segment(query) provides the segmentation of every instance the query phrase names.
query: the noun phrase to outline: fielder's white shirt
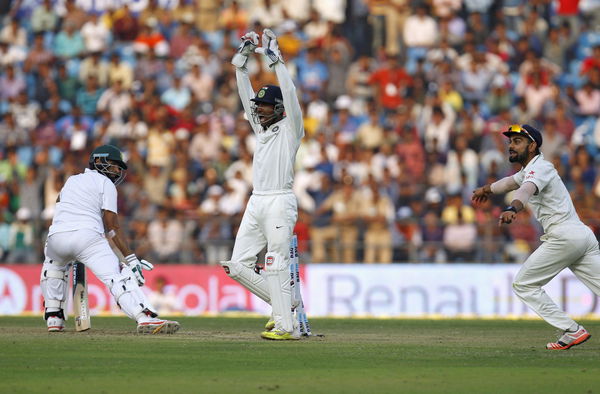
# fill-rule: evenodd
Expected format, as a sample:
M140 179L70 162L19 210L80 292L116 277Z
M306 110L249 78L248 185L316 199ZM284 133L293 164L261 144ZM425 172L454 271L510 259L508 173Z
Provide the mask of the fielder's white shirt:
M541 224L545 233L548 233L552 226L566 222L583 224L577 214L568 191L557 172L552 163L544 159L543 155L541 154L532 159L528 164L517 173L513 175L513 178L520 187L524 182L531 182L535 184L537 188L537 192L528 201L536 218Z
M104 234L105 230L102 219L102 210L107 210L117 213L117 191L115 186L109 178L99 173L95 170L85 169L84 173L70 176L59 193L60 201L56 204L55 213L49 231L49 235L56 233L85 229L89 229Z
M264 130L261 125L253 122L251 107L253 103L249 100L255 97L255 93L252 88L247 71L236 68L236 76L239 93L243 106L257 139L257 144L253 159L253 189L255 193L280 191L287 190L291 191L294 178L294 168L296 153L304 134L303 120L301 109L292 80L284 64L278 62L274 67L282 93L286 117Z

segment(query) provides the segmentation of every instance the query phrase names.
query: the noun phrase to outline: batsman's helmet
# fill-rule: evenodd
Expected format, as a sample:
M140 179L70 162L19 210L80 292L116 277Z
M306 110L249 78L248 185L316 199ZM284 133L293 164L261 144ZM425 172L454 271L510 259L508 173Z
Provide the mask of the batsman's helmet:
M284 109L282 93L280 87L273 85L265 85L257 92L255 97L250 100L256 104L252 106L252 116L255 123L262 124L268 123L275 119L279 119L283 117ZM273 115L267 118L263 118L263 122L260 121L257 110L257 103L263 103L275 106Z
M112 145L103 145L94 149L91 154L89 160L89 168L97 171L106 176L116 185L120 184L124 179L127 166L123 159L122 152L116 147ZM119 173L111 171L110 168L113 165L117 165L121 170Z

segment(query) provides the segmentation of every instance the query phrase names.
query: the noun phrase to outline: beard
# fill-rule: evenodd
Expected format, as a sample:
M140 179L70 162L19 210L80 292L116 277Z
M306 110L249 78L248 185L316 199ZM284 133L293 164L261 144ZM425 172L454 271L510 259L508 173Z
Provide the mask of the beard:
M509 162L514 163L519 163L523 164L527 158L527 152L519 153L515 151L509 151Z

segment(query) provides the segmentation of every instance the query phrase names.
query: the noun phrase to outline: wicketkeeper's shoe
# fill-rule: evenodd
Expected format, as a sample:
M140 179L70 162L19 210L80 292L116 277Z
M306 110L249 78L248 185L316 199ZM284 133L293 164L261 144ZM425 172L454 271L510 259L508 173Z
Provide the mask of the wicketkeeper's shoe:
M64 331L64 319L61 318L57 316L49 316L47 320L47 324L48 332L60 332Z
M565 350L570 348L573 346L578 345L588 340L591 336L583 326L578 325L577 329L573 331L565 330L561 337L559 338L557 342L551 342L546 345L546 349L553 350Z
M261 333L261 337L265 339L272 340L299 340L301 336L296 333L291 333L286 331L275 329L274 329L270 331L265 331Z
M180 325L177 321L173 321L156 318L149 318L138 321L137 330L137 334L173 334L179 330Z
M267 323L265 325L265 329L266 331L270 331L274 329L275 327L275 322L272 316Z

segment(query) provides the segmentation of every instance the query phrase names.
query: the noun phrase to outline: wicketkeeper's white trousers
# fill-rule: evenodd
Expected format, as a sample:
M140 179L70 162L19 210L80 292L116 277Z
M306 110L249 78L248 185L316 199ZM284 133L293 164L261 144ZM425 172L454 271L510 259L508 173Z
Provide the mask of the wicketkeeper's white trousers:
M257 254L267 245L267 252L281 253L289 267L289 249L292 235L297 218L297 200L295 195L290 191L283 193L268 195L261 195L253 194L250 198L236 237L232 254L231 261L240 263L250 268L254 268Z
M517 274L513 283L513 289L517 296L534 311L550 324L562 330L567 330L576 323L565 312L558 307L542 288L546 284L565 268L569 268L585 285L597 295L600 296L600 252L597 241L592 231L586 226L582 224L558 224L542 237L543 244L531 254Z

